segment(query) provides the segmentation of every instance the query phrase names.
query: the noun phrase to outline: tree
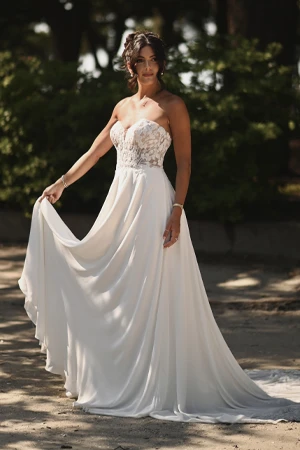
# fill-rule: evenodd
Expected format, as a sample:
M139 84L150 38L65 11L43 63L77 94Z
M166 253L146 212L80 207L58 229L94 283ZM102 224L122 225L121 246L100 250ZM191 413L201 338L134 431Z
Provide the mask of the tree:
M185 41L182 24L187 21L197 29L203 29L203 24L210 12L209 0L200 0L196 3L192 0L186 0L184 4L175 0L153 0L150 9L148 4L137 0L126 2L119 0L48 0L42 1L38 0L12 0L2 9L0 17L0 50L9 50L17 54L28 54L37 56L47 59L51 58L64 62L77 62L81 52L92 52L98 69L103 69L97 57L97 49L104 49L108 56L108 69L113 68L113 60L119 48L123 35L127 28L126 20L130 18L135 20L139 28L145 28L144 21L151 18L153 24L152 28L162 36L168 47L176 46ZM43 21L50 27L50 39L34 33L34 25Z
M278 62L284 65L295 65L297 57L296 47L297 43L297 30L299 15L299 8L297 0L265 0L212 0L212 3L217 26L219 33L225 35L240 35L249 39L258 38L260 50L264 50L269 43L276 42L282 44L282 50L278 56Z
M226 46L226 36L242 36L248 39L257 39L260 50L264 51L268 44L275 42L281 44L281 50L277 56L278 63L287 66L294 67L290 77L285 78L289 86L293 85L295 76L298 72L297 67L297 33L299 14L298 0L264 0L212 0L218 29L223 41L224 46ZM289 164L291 152L289 144L290 133L287 128L285 132L282 136L282 145L284 158L282 168L282 175L290 174ZM230 90L237 80L229 67L224 74L224 82ZM295 108L295 103L291 97L291 105L285 105L285 112L287 116L290 110Z

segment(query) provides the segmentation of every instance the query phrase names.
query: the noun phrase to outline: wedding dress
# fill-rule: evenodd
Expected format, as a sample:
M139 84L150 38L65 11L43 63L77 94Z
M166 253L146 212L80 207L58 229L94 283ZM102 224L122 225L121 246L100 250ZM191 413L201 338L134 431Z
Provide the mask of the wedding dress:
M30 236L24 268L19 284L26 297L25 309L36 326L36 336L47 355L46 370L64 376L67 395L77 398L74 405L96 414L135 417L151 416L160 419L191 422L275 422L281 420L300 420L300 404L288 399L270 397L257 383L265 381L264 388L270 386L276 396L280 398L280 391L294 400L300 401L300 372L296 372L281 384L283 374L275 371L266 376L260 372L251 373L256 383L242 370L228 348L214 319L206 294L191 241L184 210L181 219L181 231L178 242L168 249L163 248L163 233L174 201L174 191L163 169L163 158L172 141L169 133L157 123L146 119L142 119L126 130L118 120L111 129L111 138L117 151L117 163L115 175L105 202L92 228L82 240L78 240L46 199L34 206Z

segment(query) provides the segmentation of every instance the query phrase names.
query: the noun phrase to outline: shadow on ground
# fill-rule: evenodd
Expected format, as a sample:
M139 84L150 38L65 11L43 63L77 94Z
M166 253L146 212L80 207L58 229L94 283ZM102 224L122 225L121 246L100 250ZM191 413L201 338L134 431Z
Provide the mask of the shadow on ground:
M137 419L90 415L72 407L72 400L66 398L62 378L44 371L45 357L40 351L37 341L34 337L35 329L27 317L23 307L24 299L17 285L24 259L24 247L0 250L1 287L0 312L1 377L0 382L1 410L2 425L0 433L0 449L16 449L20 450L72 448L76 450L85 450L103 449L111 450L170 449L194 450L199 449L219 450L237 448L258 449L293 449L297 447L300 424L259 425L214 425L161 421L150 418ZM298 311L277 313L258 311L228 309L223 301L223 308L216 308L214 312L217 321L229 346L244 368L297 368L300 362L298 348L300 324ZM221 271L218 264L206 263L204 277L211 279L211 286L215 283L216 289L211 291L217 297L230 280L241 280L241 273L245 274L246 267L231 266ZM277 274L272 270L270 277L265 273L261 282L265 290L275 283L279 286L287 279L286 271ZM237 292L235 286L230 292ZM286 292L284 286L281 292ZM238 287L239 294L242 288Z

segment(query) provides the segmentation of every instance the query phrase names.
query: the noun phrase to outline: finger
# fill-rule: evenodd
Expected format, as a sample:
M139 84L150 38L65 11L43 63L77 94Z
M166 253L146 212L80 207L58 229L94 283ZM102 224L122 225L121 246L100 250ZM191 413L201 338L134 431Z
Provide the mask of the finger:
M164 238L168 237L169 235L172 231L172 228L168 223L164 232L163 237Z
M53 197L50 193L50 195L46 195L46 198L51 205L54 201Z
M163 239L167 238L168 234L169 236L170 231L171 230L167 229L164 231L163 238Z
M46 196L45 192L44 194L43 192L42 196L41 196L39 201L41 202Z
M163 243L164 248L169 241L170 243L170 235L168 235L165 239Z
M175 235L171 237L171 240L167 242L164 246L166 248L170 247L175 244L178 240L178 236L180 235Z

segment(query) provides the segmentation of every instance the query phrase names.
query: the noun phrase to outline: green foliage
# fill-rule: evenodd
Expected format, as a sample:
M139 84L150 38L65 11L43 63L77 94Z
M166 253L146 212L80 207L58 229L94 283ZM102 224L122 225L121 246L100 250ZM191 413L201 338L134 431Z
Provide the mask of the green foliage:
M243 219L254 206L266 208L277 195L276 176L286 165L288 157L287 142L289 134L298 132L298 93L292 86L292 76L289 68L278 66L275 58L280 50L279 45L271 43L264 53L257 49L257 42L238 39L221 43L215 37L201 40L188 46L184 54L170 53L169 70L164 79L169 90L182 96L186 102L191 117L193 149L192 174L187 206L189 218L209 217L232 222ZM123 73L106 71L97 79L79 73L74 64L64 64L54 61L42 62L36 58L13 59L9 53L0 53L0 203L30 212L35 200L48 185L69 169L76 159L84 153L109 119L114 105L128 93ZM115 152L111 151L101 159L91 172L65 191L63 201L68 210L97 211L102 204L113 176L115 161ZM174 154L169 150L166 159L166 170L173 181L175 173ZM182 83L180 76L184 73L190 73L191 83L187 86Z
M193 139L193 157L192 174L189 198L192 215L196 217L210 217L233 222L242 220L255 205L259 215L259 209L270 210L279 192L275 181L278 174L286 168L289 157L288 141L291 130L300 132L295 125L299 123L299 95L292 85L291 68L277 65L276 58L280 50L280 45L275 43L269 45L265 52L259 51L257 47L258 41L232 38L221 44L218 37L213 37L202 40L189 46L183 57L178 55L173 59L171 72L178 74L191 71L191 85L182 90L190 113ZM297 78L295 82L300 85Z
M80 74L74 64L64 64L56 61L43 63L35 58L24 58L16 62L11 57L9 53L0 53L0 201L4 204L30 212L33 204L45 187L53 182L73 164L91 145L97 135L109 120L114 106L121 97L125 95L125 84L121 73L103 73L99 80ZM91 171L88 177L84 177L72 186L72 190L65 190L64 201L70 210L77 210L86 211L97 210L104 198L112 178L114 169L115 152L109 152Z

